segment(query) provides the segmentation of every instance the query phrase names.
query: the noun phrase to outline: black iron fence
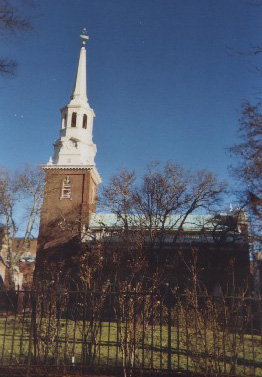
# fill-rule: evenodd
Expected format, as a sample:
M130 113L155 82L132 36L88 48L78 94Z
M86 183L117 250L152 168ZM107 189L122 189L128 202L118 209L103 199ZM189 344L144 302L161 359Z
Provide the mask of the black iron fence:
M113 292L106 289L102 292L74 292L57 289L38 292L29 291L15 292L0 291L0 357L1 367L5 374L17 367L23 368L28 376L37 367L52 371L84 371L95 368L121 368L127 377L134 370L145 370L169 372L174 371L184 371L257 376L262 375L262 300L258 298L242 297L224 297L196 296L191 292L181 295L176 294L167 288L166 293L129 291L125 292Z

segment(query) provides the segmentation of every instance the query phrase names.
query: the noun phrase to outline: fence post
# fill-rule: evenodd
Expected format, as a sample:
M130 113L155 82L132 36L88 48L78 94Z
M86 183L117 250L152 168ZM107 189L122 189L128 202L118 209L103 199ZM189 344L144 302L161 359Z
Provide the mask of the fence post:
M171 335L172 335L171 328L172 324L171 311L171 294L169 285L167 282L166 286L167 290L167 300L168 316L167 321L168 319L167 327L168 325L168 337L167 341L168 345L168 373L171 373L172 368L172 364L171 360L172 356L171 347L172 342Z
M34 294L35 293L31 292L31 307L32 311L31 314L30 333L28 349L28 353L27 368L26 377L30 377L30 372L32 356L32 349L33 339L35 320L35 299Z

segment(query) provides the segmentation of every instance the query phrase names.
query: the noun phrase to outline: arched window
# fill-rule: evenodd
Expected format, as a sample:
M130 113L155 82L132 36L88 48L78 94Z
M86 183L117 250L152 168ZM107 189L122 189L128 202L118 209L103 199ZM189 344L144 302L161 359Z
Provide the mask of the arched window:
M72 199L71 194L72 194L71 191L71 181L69 180L69 176L68 176L63 180L61 194L60 200L63 199Z
M76 125L77 113L75 112L72 113L71 123L71 127L76 127Z
M62 129L65 129L66 128L66 124L67 118L66 114L65 114L62 119Z
M85 130L87 127L87 116L85 113L83 116L83 126L82 126Z

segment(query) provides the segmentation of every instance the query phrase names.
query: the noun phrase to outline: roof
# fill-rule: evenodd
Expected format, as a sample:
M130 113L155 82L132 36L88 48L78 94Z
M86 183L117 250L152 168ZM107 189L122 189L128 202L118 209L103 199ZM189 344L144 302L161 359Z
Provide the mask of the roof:
M115 214L111 213L92 213L89 225L89 229L114 228L122 228L123 224L122 220ZM188 215L186 221L183 225L183 229L187 231L198 231L211 225L211 221L214 216L208 215ZM172 215L167 218L165 225L165 229L177 229L181 223L182 220L180 215ZM140 225L138 224L146 224L146 218L136 214L129 214L128 219L129 225L135 227ZM162 222L155 222L156 227L160 227Z

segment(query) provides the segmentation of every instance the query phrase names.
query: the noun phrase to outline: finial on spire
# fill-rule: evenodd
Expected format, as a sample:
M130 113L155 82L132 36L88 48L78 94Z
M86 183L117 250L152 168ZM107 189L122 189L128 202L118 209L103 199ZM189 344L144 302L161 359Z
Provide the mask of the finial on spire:
M81 33L80 37L82 40L82 46L85 46L86 42L84 41L89 39L89 36L86 35L87 30L85 29L87 28L83 28L82 31L82 35Z

